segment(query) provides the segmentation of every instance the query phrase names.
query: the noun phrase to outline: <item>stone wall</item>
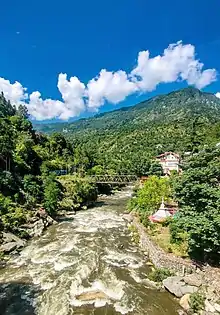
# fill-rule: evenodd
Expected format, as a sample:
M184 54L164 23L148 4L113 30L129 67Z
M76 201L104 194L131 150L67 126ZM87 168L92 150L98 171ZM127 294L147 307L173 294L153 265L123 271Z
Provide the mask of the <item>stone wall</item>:
M135 227L136 228L140 238L140 245L148 255L149 258L156 268L166 268L176 273L183 274L188 273L192 273L196 268L196 267L191 261L177 257L172 254L169 254L164 251L155 244L152 240L147 233L145 228L139 221L137 217L133 216L132 222Z

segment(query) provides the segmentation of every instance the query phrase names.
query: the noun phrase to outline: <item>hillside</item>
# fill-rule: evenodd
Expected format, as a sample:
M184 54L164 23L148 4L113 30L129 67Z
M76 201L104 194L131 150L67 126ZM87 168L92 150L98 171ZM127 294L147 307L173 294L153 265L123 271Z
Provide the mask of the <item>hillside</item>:
M80 154L93 156L93 165L100 164L103 168L120 172L141 172L150 158L164 151L176 151L180 153L194 150L200 146L206 144L216 144L220 139L220 100L213 94L202 92L194 88L190 87L185 89L180 90L164 95L155 97L131 107L122 108L118 110L97 115L91 118L82 119L72 123L67 123L44 125L35 125L35 129L48 133L59 131L64 131L67 137L77 146L81 153Z
M48 133L66 130L69 132L78 132L88 130L107 130L111 128L120 128L126 124L135 124L135 126L142 126L146 123L159 121L165 117L167 121L172 121L185 118L192 113L203 114L205 109L207 115L211 120L216 114L220 115L220 99L216 98L216 96L212 94L203 92L195 88L190 87L173 92L166 95L157 96L146 101L144 101L134 106L121 108L121 109L105 113L95 115L94 117L82 119L71 123L62 123L42 124L38 123L34 124L36 130Z

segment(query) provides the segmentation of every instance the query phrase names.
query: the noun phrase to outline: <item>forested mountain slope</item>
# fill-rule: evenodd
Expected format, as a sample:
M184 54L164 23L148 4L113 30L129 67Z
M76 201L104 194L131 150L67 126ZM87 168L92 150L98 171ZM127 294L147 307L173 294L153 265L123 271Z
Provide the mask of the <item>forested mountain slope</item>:
M70 132L78 132L88 130L96 130L94 129L105 130L119 128L128 124L130 125L134 125L134 127L143 126L147 123L156 122L163 120L167 122L186 118L192 114L204 114L210 118L214 118L214 116L220 114L220 100L213 94L202 92L195 88L191 87L172 92L166 95L157 96L141 103L130 107L126 107L110 112L99 114L91 118L81 119L75 122L67 123L39 124L41 123L34 124L35 129L41 131L48 133L60 131L66 129Z
M61 168L64 169L70 168L75 165L77 161L74 156L74 149L70 143L60 134L56 134L49 136L36 133L33 129L31 123L28 119L27 109L23 104L17 108L6 100L2 92L0 95L0 247L2 242L2 231L11 231L21 236L28 237L33 234L27 233L26 225L36 213L42 205L49 215L54 216L58 210L58 208L72 210L74 207L79 208L84 202L88 202L91 196L92 202L96 197L96 187L86 179L76 176L71 178L71 182L67 180L57 181L56 176L53 171ZM2 248L0 248L0 256L2 252ZM26 227L22 227L25 223Z
M101 170L110 171L137 173L146 173L149 164L148 162L153 156L165 151L176 151L182 154L186 151L193 151L206 144L214 144L220 141L220 100L213 94L202 92L195 88L189 87L166 95L158 96L133 106L106 113L100 114L88 119L82 119L72 123L68 123L44 125L35 125L36 129L48 133L56 131L64 131L66 135L78 149L81 156L89 159L93 158L93 164Z

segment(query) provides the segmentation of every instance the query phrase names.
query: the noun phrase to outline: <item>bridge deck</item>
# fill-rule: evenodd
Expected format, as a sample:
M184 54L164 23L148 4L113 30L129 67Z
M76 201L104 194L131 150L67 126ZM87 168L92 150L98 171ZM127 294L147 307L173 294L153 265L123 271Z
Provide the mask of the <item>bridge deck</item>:
M89 177L97 183L102 184L126 184L135 182L138 179L137 176L133 175L95 175Z

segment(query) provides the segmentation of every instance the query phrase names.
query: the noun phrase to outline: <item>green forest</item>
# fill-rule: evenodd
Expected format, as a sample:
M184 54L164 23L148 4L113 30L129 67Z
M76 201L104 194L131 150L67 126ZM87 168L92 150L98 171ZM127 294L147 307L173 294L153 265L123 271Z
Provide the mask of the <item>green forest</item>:
M137 105L106 113L99 114L91 118L81 119L73 123L38 124L30 122L26 107L22 105L17 109L1 95L0 100L0 223L1 230L9 230L21 235L20 226L27 221L37 208L43 206L51 216L56 216L57 209L68 210L75 210L96 200L97 196L97 188L88 176L98 174L134 174L138 176L150 176L142 188L138 188L133 199L129 203L129 209L137 212L142 222L146 227L151 226L147 217L159 207L162 197L179 203L179 211L176 219L166 223L169 228L171 246L182 246L190 257L206 261L218 262L220 255L220 212L219 207L220 151L220 100L212 94L203 92L191 87L168 94L155 97ZM154 158L165 151L172 151L181 155L183 175L174 174L168 179L162 177L162 168ZM69 174L65 176L55 176L58 170L64 170Z
M17 110L10 102L7 102L3 94L0 97L0 229L11 231L21 236L27 236L24 229L19 228L24 224L34 215L36 210L42 206L46 210L48 214L54 217L58 209L71 210L77 209L95 200L97 196L97 191L96 187L86 176L76 175L71 177L71 181L67 178L57 178L55 171L61 169L65 170L78 163L76 159L81 157L74 155L74 148L69 141L65 139L63 135L59 134L54 134L49 137L34 131L32 124L28 119L28 115L26 107L21 104Z
M146 175L149 171L154 157L166 151L173 151L179 153L182 157L186 152L197 151L205 145L217 144L220 139L220 100L214 94L206 93L194 88L190 87L185 89L179 90L166 95L158 96L133 106L120 109L115 111L99 114L91 118L82 119L72 123L38 124L34 124L35 129L50 134L56 132L62 132L69 141L77 148L76 155L83 157L77 166L78 167L82 166L86 168L91 168L92 173L110 173Z

